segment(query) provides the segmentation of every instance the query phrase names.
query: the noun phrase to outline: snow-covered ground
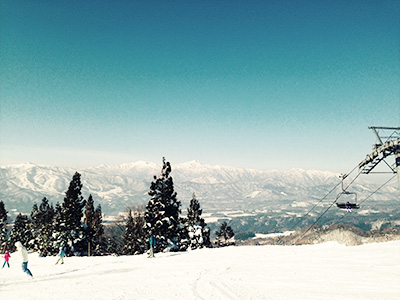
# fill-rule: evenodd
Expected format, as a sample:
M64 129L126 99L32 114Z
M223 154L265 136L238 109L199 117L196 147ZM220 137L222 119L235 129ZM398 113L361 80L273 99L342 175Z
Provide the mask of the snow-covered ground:
M149 259L144 255L139 256L101 257L66 257L64 265L55 265L56 257L39 258L35 253L30 254L29 267L35 278L30 279L22 272L17 254L12 254L10 269L0 269L0 299L63 299L206 299L325 299L400 299L400 241L370 244L350 247L331 242L317 245L301 246L249 246L199 250L182 253L172 253L158 254L155 259Z

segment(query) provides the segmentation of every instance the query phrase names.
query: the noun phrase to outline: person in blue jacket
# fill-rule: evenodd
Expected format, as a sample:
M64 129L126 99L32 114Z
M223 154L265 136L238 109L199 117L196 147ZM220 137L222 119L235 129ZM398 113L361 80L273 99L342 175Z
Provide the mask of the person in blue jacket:
M156 244L156 240L153 234L152 233L151 231L150 233L150 237L149 241L150 247L150 252L148 257L150 258L154 258L155 257L154 254L154 247Z
M63 259L65 256L65 252L63 248L64 247L60 247L60 250L58 255L59 257L56 263L56 266L61 259L61 264L64 264L64 260Z

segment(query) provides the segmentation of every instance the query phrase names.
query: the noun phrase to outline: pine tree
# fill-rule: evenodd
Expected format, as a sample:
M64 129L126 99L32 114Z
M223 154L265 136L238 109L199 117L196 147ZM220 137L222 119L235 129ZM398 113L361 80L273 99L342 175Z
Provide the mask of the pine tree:
M151 198L146 207L145 218L146 223L145 228L147 232L146 242L148 247L149 236L151 231L156 239L155 252L158 252L167 250L176 251L180 249L178 247L179 241L180 221L179 216L181 203L176 199L177 194L174 190L173 180L170 175L171 171L171 166L169 162L165 162L165 158L163 158L163 168L160 176L154 176L154 180L151 184L149 194Z
M94 202L91 194L90 194L87 201L85 206L84 217L85 231L85 235L87 246L88 252L88 256L90 256L94 245L94 231L93 227L95 210L94 207Z
M125 227L125 232L123 240L124 244L123 249L123 254L131 255L134 254L135 248L134 232L134 222L131 209L129 211Z
M49 204L48 198L44 197L39 207L38 208L36 203L35 203L32 210L31 215L32 224L33 242L32 246L34 250L39 251L41 256L45 256L54 251L51 243L53 231L53 221L55 212L53 206Z
M217 238L216 239L216 243L218 247L222 247L232 245L234 245L234 242L232 240L234 236L234 233L231 227L227 225L228 224L224 221L221 225L220 230L218 231L216 231Z
M4 251L7 247L7 215L8 211L5 208L3 201L0 201L0 250L1 248L0 252L2 251L4 254Z
M103 240L104 234L104 228L102 218L102 212L101 205L99 204L96 209L94 213L93 230L93 238L94 245L93 249L94 249L96 253L102 253L105 245Z
M108 226L104 227L104 233L102 245L103 249L103 251L109 255L111 254L115 254L119 255L122 254L123 242L124 231L125 225L126 222L124 222L117 221L113 224L109 224Z
M128 255L139 254L144 254L146 246L145 244L146 238L144 231L144 218L140 211L135 211L132 215L132 211L130 208L126 222L125 229L123 240L124 245L123 248L123 253Z
M65 228L65 224L63 220L62 210L62 206L57 202L54 210L53 229L53 234L51 238L51 249L53 249L52 254L56 254L58 249L61 247L65 248L67 244L67 232Z
M88 255L99 254L102 252L102 240L104 232L102 221L102 214L100 205L99 204L95 211L94 206L94 202L92 196L90 194L85 207L84 218L85 230L85 234L88 252Z
M58 232L58 241L61 247L66 247L66 253L77 252L81 252L85 251L84 238L84 230L81 222L83 215L83 208L86 203L81 194L82 185L80 179L80 175L77 171L71 181L67 192L61 207L61 216L59 227L60 232Z
M11 231L9 242L10 244L10 248L11 248L15 249L15 243L18 241L22 243L27 249L32 249L32 243L30 243L33 237L31 231L31 223L28 217L28 216L19 213L16 218L13 227Z
M206 247L211 247L210 236L210 230L204 220L201 216L202 214L202 210L199 202L196 198L195 193L193 193L192 199L191 199L187 217L185 220L185 227L188 233L189 244L191 249L194 249Z

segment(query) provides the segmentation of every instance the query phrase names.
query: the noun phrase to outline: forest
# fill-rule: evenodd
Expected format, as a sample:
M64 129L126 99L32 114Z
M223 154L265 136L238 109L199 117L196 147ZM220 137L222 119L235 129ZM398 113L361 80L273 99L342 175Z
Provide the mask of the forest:
M60 249L64 249L67 255L89 256L98 255L131 255L147 253L150 247L150 236L154 237L154 252L182 251L207 247L221 247L234 244L234 233L231 227L224 221L216 232L216 239L212 243L210 239L210 229L202 217L202 210L194 192L186 216L182 216L181 203L177 198L171 173L171 164L163 159L163 164L161 172L158 176L154 176L148 192L150 199L145 207L127 207L127 212L117 221L112 224L104 224L100 203L95 209L94 199L91 194L85 199L82 194L81 176L78 172L74 174L61 204L57 202L55 206L44 196L40 204L34 203L30 215L18 214L15 219L14 224L8 224L8 213L3 201L0 201L0 250L3 254L7 250L15 251L15 242L21 242L28 250L38 252L40 256L56 255Z

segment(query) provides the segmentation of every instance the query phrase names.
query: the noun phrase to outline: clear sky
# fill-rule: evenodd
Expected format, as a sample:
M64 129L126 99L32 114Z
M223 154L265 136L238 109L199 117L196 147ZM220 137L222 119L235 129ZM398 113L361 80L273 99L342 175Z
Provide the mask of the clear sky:
M0 5L1 138L0 143L1 165L25 162L75 167L95 166L103 163L114 164L142 160L160 163L164 155L172 164L193 160L212 165L217 164L260 169L279 169L300 168L347 172L365 158L375 140L368 126L400 126L400 1L304 1L300 0L290 1L136 1L132 0L32 1L1 0Z

